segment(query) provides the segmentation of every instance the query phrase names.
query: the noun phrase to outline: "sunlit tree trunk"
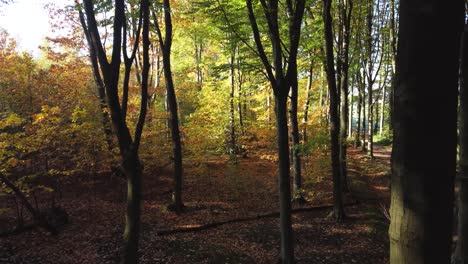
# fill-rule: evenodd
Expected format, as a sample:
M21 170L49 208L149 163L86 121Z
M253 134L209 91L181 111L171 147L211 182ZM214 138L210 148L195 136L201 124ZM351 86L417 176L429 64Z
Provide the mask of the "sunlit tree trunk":
M384 85L382 89L383 89L382 94L382 101L380 111L379 129L379 135L382 136L383 134L384 121L385 117L384 112L384 108L386 100L386 85Z
M354 142L354 147L356 148L360 146L361 123L362 109L362 105L363 99L360 86L361 85L360 82L361 81L360 74L358 73L356 73L356 81L358 93L357 110L357 119L356 126L357 124Z
M306 95L306 99L304 103L303 111L303 115L302 126L303 124L302 131L302 140L306 143L308 139L307 134L307 127L309 112L310 103L311 99L311 93L313 69L311 64L309 69L308 78L307 77Z
M297 69L297 65L295 65L290 68L293 70L292 75L297 77L290 79L291 86L290 111L291 128L292 146L291 145L292 151L293 175L293 190L294 196L293 200L300 203L304 203L305 201L301 191L302 187L301 162L299 150L300 142L299 130L298 119L298 92Z
M373 66L374 62L372 57L373 51L373 29L372 31L374 14L373 8L374 8L373 0L369 0L368 6L367 23L367 57L368 55L367 62L367 98L368 102L367 103L368 112L367 117L367 126L368 130L367 151L370 157L373 157L373 148L374 120L374 115L373 86L374 82L372 77L374 68Z
M242 70L242 60L241 62L239 51L240 53L240 47L238 44L236 49L237 55L236 66L237 70L238 98L237 107L239 122L239 126L240 132L242 136L245 134L244 123L244 115L245 111L243 109L243 88L244 78Z
M390 46L392 71L391 72L391 85L389 95L389 129L393 131L393 124L394 102L394 93L395 85L396 77L395 79L396 73L396 65L397 43L397 35L396 20L395 16L396 8L395 0L390 0L390 30L389 28L390 34Z

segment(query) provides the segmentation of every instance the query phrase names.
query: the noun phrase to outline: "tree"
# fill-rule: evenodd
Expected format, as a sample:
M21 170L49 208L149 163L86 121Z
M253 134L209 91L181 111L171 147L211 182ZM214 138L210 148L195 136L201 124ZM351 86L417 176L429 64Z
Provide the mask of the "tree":
M268 79L274 92L278 151L279 167L280 211L281 253L281 260L283 264L294 263L293 233L291 223L291 198L290 183L288 134L287 113L287 100L290 88L295 78L297 83L297 58L301 29L301 25L305 7L305 0L287 0L286 4L288 17L289 41L288 53L283 47L280 33L279 18L279 0L260 0L261 5L268 27L268 32L272 49L273 64L270 62L265 52L264 45L260 33L252 0L246 0L249 18L256 46L256 51L262 62L267 73ZM284 66L283 57L285 60L286 67Z
M178 212L184 207L182 199L182 185L183 177L182 150L180 135L178 111L177 99L174 86L174 82L172 77L171 62L172 32L172 27L171 8L169 0L163 0L164 19L165 29L165 37L163 38L159 23L153 11L153 18L158 38L162 51L164 75L166 86L167 100L170 112L170 119L171 137L173 142L174 176L174 187L172 199L173 200L170 208Z
M85 36L88 47L89 56L92 67L94 80L96 85L97 90L99 99L99 105L101 110L102 116L102 121L105 135L108 146L110 152L112 152L114 145L113 141L114 137L112 129L110 122L110 118L107 104L106 99L106 92L102 78L99 68L98 58L95 50L92 43L91 37L88 31L84 31ZM80 23L83 28L87 28L86 24L85 17L82 10L78 7Z
M348 138L347 132L349 108L348 97L349 90L348 86L349 70L349 51L351 28L351 17L353 6L353 0L344 0L340 5L340 24L339 28L342 29L342 38L339 49L340 51L339 58L341 65L341 70L339 84L341 105L340 114L340 132L339 130L340 138L340 172L343 189L347 191L347 136Z
M459 172L458 215L458 238L452 264L463 264L468 263L468 86L468 24L466 20L465 22L462 43L461 57L460 72L461 70L460 83L460 108L459 131L459 145L460 151L459 164Z
M368 108L367 121L368 134L367 151L370 157L373 158L373 138L375 131L374 108L376 108L376 101L373 94L373 88L379 73L383 61L384 49L384 43L382 35L382 29L385 22L387 5L378 1L374 3L374 0L369 0L367 6L365 39L364 44L364 49L366 53L366 58L362 60L365 76L366 76Z
M122 256L122 263L138 263L138 247L141 204L141 185L142 167L139 158L138 152L147 109L148 91L149 55L149 1L143 0L140 3L142 24L143 52L143 62L141 92L140 112L135 131L134 136L132 136L120 104L118 95L122 47L127 44L122 42L122 33L125 21L125 1L121 0L115 0L113 24L113 36L111 60L109 61L98 30L98 26L95 15L95 9L92 0L83 0L84 8L87 20L87 26L82 28L90 37L92 45L98 59L102 76L106 89L106 96L110 111L112 124L117 137L122 163L122 170L127 179L127 199L126 222L124 236L124 244Z
M390 0L390 27L389 31L390 35L390 42L391 64L392 68L391 73L391 84L389 96L389 125L391 131L393 128L393 120L394 98L394 91L396 71L396 65L397 43L397 26L395 14L396 14L396 0Z
M330 121L331 155L332 164L333 186L333 204L334 202L333 214L337 222L342 221L345 216L343 205L343 184L341 176L340 155L340 141L339 137L340 127L340 120L339 111L340 101L336 75L333 48L332 21L331 12L332 0L323 0L323 19L324 23L325 45L326 58L325 61L325 68L328 86L330 101L329 107Z
M402 0L400 4L400 20L397 61L397 76L395 92L393 162L392 169L391 189L390 260L391 264L422 263L450 263L452 234L454 186L456 163L457 126L458 64L460 39L463 23L463 0L453 1L427 1L421 2Z

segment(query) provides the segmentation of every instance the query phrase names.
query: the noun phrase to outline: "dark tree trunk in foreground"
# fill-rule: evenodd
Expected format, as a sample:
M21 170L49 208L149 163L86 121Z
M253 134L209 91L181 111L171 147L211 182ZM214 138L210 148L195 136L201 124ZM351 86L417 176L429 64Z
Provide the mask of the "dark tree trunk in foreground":
M290 163L289 158L288 126L287 123L287 96L275 96L275 107L278 147L279 171L280 205L281 256L282 263L286 264L290 264L294 263L294 251L293 234L291 216L291 196L289 170Z
M460 93L460 103L459 138L460 156L459 160L460 164L459 181L458 206L458 238L455 252L452 264L468 264L468 86L468 47L468 24L465 24L465 29L463 35L462 45L461 64Z
M156 27L160 45L162 48L163 66L166 85L167 98L170 114L170 119L171 137L173 142L174 176L174 186L172 198L172 204L168 207L179 213L184 207L182 199L183 168L182 159L182 150L179 125L178 110L177 100L172 76L171 63L172 30L171 6L169 0L163 0L164 11L165 31L165 38L163 39L161 30L160 29L158 21L153 12L154 23Z
M345 216L343 202L342 181L340 167L340 142L339 137L340 125L339 108L340 104L337 87L334 61L333 48L332 25L331 10L332 0L323 0L324 5L323 10L324 30L325 34L326 66L325 65L326 71L330 101L329 105L330 123L331 149L332 170L333 178L333 199L334 205L333 214L337 222L342 221Z
M463 23L463 0L452 0L418 1L402 0L400 4L400 22L397 65L397 78L395 90L393 166L391 202L390 247L390 263L395 264L443 264L450 263L453 220L454 181L456 170L458 66L460 39Z
M253 6L252 0L246 0L249 18L256 46L256 51L263 64L275 96L276 124L278 143L279 175L280 221L281 245L281 264L290 264L294 263L294 254L293 233L291 221L291 194L290 185L288 129L287 118L287 101L289 90L295 78L297 83L297 71L295 68L297 64L297 56L300 37L302 19L305 7L305 0L286 0L286 6L289 19L289 41L288 53L283 50L280 32L279 17L278 18L279 0L269 0L268 3L264 0L260 0L263 7L263 12L268 25L268 31L272 48L273 60L271 64L265 52ZM287 66L284 70L283 57L287 63Z

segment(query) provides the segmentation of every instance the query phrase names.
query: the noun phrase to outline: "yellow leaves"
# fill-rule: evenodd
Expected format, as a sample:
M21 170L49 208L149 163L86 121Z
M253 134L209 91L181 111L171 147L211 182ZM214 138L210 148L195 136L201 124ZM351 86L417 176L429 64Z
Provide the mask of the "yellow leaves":
M60 120L59 114L61 113L61 109L58 106L50 107L48 105L44 105L42 106L41 107L41 112L37 114L33 115L33 124L39 124L46 121L53 123L59 122Z
M5 119L1 120L0 125L0 129L4 129L8 127L13 127L22 125L25 121L25 120L21 118L21 117L14 113L10 113Z

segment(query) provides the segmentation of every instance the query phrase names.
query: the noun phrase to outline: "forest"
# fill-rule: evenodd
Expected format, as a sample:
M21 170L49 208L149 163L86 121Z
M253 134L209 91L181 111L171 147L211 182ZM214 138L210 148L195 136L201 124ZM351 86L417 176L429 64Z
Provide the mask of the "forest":
M52 31L40 46L38 56L20 49L17 38L0 25L0 263L158 263L181 264L189 263L236 264L246 263L405 264L468 264L468 0L454 0L74 0L63 6L46 4ZM0 9L13 4L16 0L0 0Z

